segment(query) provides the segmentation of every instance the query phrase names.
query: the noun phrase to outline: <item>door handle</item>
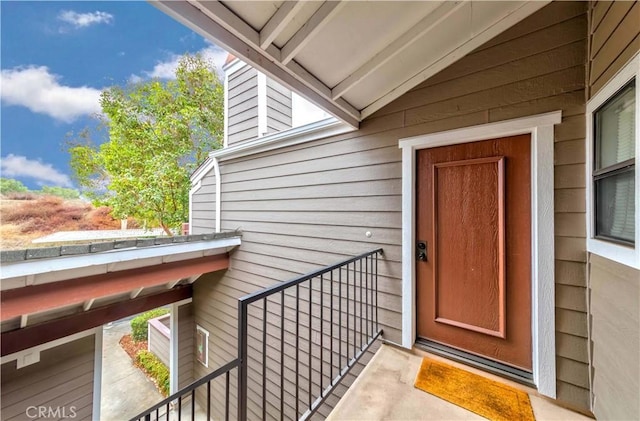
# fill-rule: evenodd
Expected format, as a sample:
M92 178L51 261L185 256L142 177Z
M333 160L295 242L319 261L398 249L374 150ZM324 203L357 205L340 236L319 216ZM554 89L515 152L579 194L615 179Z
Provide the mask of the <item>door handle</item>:
M417 260L424 261L428 261L427 254L427 242L425 241L418 241L416 245L416 256Z

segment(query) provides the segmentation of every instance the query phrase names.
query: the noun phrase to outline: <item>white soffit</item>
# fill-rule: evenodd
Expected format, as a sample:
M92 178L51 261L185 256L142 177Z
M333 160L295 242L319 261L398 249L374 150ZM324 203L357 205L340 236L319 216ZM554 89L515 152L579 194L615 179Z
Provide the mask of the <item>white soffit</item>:
M227 50L353 127L358 127L360 121L544 6L549 1L338 1L334 2L244 1L190 1L152 0L153 5Z

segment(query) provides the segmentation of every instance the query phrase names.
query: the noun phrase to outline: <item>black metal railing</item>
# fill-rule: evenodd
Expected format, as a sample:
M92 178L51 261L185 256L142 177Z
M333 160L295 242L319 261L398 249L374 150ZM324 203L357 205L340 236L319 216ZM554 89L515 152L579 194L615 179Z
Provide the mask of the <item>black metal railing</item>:
M239 355L241 360L238 382L238 416L239 420L254 419L308 419L316 412L369 348L382 333L378 321L378 256L382 254L381 248L242 297L239 301ZM259 375L249 379L249 372L253 369Z
M378 320L378 258L384 251L380 248L248 295L238 299L238 357L131 419L148 421L182 419L211 418L214 408L218 420L223 414L225 421L230 419L230 375L237 366L237 419L241 421L252 420L306 420L312 417L382 333ZM220 380L224 376L223 396L216 396L212 403L212 382ZM205 392L206 403L202 409L196 402L196 390Z
M224 395L225 395L223 412L225 421L229 421L230 417L229 399L230 389L230 374L240 363L240 359L237 358L232 361L217 369L211 373L192 383L143 412L132 418L131 421L137 420L156 421L163 419L167 421L175 419L179 421L183 418L192 420L196 420L196 411L202 411L207 420L211 419L212 409L211 395L212 383L224 375ZM206 403L205 408L199 408L196 402L196 391L201 387L206 389Z

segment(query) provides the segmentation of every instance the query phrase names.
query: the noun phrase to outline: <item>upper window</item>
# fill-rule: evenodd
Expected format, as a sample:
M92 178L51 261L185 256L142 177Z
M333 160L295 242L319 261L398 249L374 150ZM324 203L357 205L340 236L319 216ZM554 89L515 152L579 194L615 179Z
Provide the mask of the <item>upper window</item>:
M638 159L638 95L637 84L639 73L639 61L637 57L626 66L604 87L589 102L587 110L589 140L588 173L590 178L587 189L588 195L589 232L588 245L589 251L634 267L640 267L640 244L638 206L638 187L639 183L636 165Z

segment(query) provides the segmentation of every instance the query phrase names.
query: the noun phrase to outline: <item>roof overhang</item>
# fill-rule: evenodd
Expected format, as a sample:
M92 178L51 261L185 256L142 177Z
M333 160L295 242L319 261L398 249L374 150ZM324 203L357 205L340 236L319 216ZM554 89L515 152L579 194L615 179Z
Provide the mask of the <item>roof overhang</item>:
M66 317L87 315L91 311L99 311L103 322L114 321L114 314L121 314L156 303L168 303L172 299L184 299L185 294L191 295L191 289L184 290L203 274L226 269L229 265L228 251L241 243L240 233L235 232L213 234L111 242L80 246L67 246L2 253L5 257L15 259L2 262L0 301L0 317L3 340L8 332L29 328ZM61 253L85 250L75 255L65 256ZM125 248L113 249L116 245L131 245ZM105 309L120 305L118 311ZM55 257L41 257L55 253Z
M265 73L351 126L358 127L359 122L510 27L546 5L549 1L324 1L295 2L291 1L181 1L159 0L150 3L254 67Z

